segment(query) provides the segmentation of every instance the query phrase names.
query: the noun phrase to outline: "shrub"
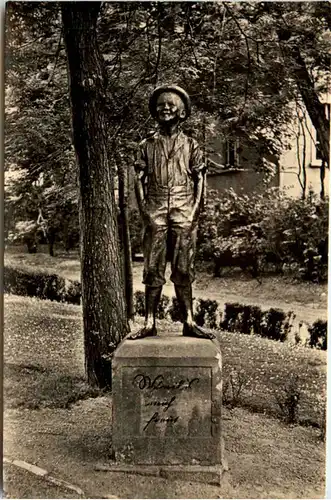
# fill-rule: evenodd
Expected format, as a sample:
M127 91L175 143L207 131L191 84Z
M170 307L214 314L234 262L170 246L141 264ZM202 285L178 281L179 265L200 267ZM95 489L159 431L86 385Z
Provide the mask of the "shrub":
M329 200L321 201L313 192L309 192L306 199L290 199L287 204L282 224L283 244L283 250L287 255L287 263L293 266L297 274L302 278L313 281L324 281L327 277L328 253L328 224Z
M249 378L243 371L237 372L239 371L233 369L223 384L222 395L222 401L224 405L228 405L232 408L238 405L240 401L240 396L242 392L249 382Z
M239 331L239 315L242 310L244 306L242 304L236 303L226 303L225 306L224 314L224 318L220 325L221 328L230 332Z
M212 329L217 329L217 314L218 304L216 300L202 299L201 298L197 300L197 310L194 316L194 320L196 321L197 325L201 326L201 327L205 325Z
M172 297L172 303L170 307L169 308L168 312L172 321L177 322L183 322L183 315L179 302L176 297Z
M288 424L293 424L298 421L298 417L299 407L301 395L301 389L299 385L299 380L298 376L290 376L288 381L283 388L279 388L274 391L274 395L282 416L284 417Z
M259 306L244 306L243 316L242 321L242 332L248 334L252 333L257 335L261 335L262 311Z
M284 342L287 338L292 326L292 321L295 317L292 311L286 313L281 310L272 308L267 311L263 312L260 307L256 306L245 305L237 303L225 303L224 319L220 324L221 328L230 332L237 332L245 334L254 334Z
M308 327L308 331L310 335L309 344L310 347L314 347L323 350L327 350L327 321L321 320L319 319L314 322L313 325Z
M145 316L145 293L141 291L136 291L134 294L134 301L135 309L135 313L140 316Z
M170 301L169 297L163 294L158 305L158 307L156 315L160 320L165 319L167 314Z
M68 303L79 305L80 304L81 296L81 284L79 281L75 280L66 280L67 283L68 281L68 285L66 288L66 293L64 297L64 301Z
M49 274L41 272L37 272L29 271L8 266L4 266L4 292L18 295L39 297L38 298L79 304L81 296L81 284L77 281L66 280L55 274Z
M243 193L238 194L231 189L225 191L220 199L215 191L210 193L200 222L198 240L198 257L202 260L212 260L215 265L215 274L219 273L220 268L230 266L238 266L251 272L254 276L258 275L265 251L265 238L261 229L261 224L266 214L267 201L271 196L275 197L275 191L270 191L268 196L259 194L247 195Z
M145 316L145 293L141 291L137 291L134 293L134 297L135 313L141 316ZM160 319L165 319L167 312L168 307L170 300L167 296L163 295L162 295L159 303L156 316Z
M254 277L272 267L278 272L286 270L301 278L313 281L324 281L327 276L328 252L328 222L329 200L322 201L310 191L305 199L293 199L277 189L273 188L262 194L254 193L250 195L235 193L232 189L225 191L220 199L215 191L210 193L200 219L197 255L199 259L214 262L216 276L222 267L237 266L250 271Z
M270 339L279 341L284 342L287 338L292 326L291 323L291 319L294 319L294 315L291 311L287 313L279 309L272 308L262 314L261 332L260 333L261 337L266 337Z
M248 334L254 333L259 335L261 332L262 312L260 307L257 306L245 305L237 303L232 304L227 302L225 305L224 321L220 324L220 328L230 331L237 331L241 333Z

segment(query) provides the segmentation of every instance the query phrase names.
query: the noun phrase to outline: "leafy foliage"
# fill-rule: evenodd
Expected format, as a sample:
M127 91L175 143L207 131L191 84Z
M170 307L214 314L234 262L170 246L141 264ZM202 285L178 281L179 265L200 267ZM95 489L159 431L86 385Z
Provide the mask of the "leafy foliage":
M240 397L245 386L248 385L248 378L244 371L238 372L237 370L233 369L228 376L223 384L222 393L222 403L229 406L233 408L240 404Z
M64 242L67 248L77 244L78 224L75 160L71 144L70 129L69 100L67 90L67 78L62 39L62 33L58 4L34 3L28 2L23 5L16 2L9 2L7 6L6 29L6 131L5 139L6 157L5 167L6 191L5 205L7 213L6 222L6 235L9 241L31 234L33 238L36 232L44 233L44 237L51 243L56 239Z
M203 326L205 325L212 329L216 329L218 325L217 316L217 310L219 306L216 300L204 299L199 298L197 301L196 311L194 315L194 319L199 326Z
M238 194L229 189L220 199L215 192L211 194L205 206L205 210L201 217L198 244L198 257L202 260L212 260L215 265L215 274L219 273L219 268L231 265L238 265L243 268L248 268L255 275L262 272L272 265L277 270L294 272L298 277L316 282L325 280L327 275L328 253L328 220L329 200L319 200L311 191L306 199L292 199L280 191L272 189L262 194Z
M224 319L220 325L221 329L231 332L237 332L250 335L254 334L274 340L285 342L287 339L292 327L292 320L295 318L293 312L286 313L279 309L272 309L262 312L261 308L257 306L245 305L237 303L225 303Z
M294 376L292 375L287 383L281 388L275 389L275 398L278 406L280 410L281 414L289 424L294 424L298 422L299 408L301 393L302 392L300 387L298 375Z
M34 272L7 266L4 266L4 292L19 295L23 295L45 299L76 304L80 304L81 290L81 284L77 281L67 280L55 274L50 274L39 272Z
M314 347L323 350L327 350L327 321L320 320L316 320L312 325L308 327L308 331L310 335L309 343L310 347Z
M260 335L261 331L262 315L262 311L260 307L256 306L245 305L237 303L225 303L224 319L220 325L221 328L230 332L240 332L246 334L255 334Z
M278 309L270 308L267 312L263 313L262 317L261 330L260 335L267 338L283 342L286 340L291 329L291 320L294 315L291 311L286 314L284 311Z
M108 115L108 132L111 169L116 170L116 154L128 166L132 164L136 142L142 139L154 126L149 116L146 96L156 85L170 81L184 86L192 97L194 112L185 126L187 131L196 136L209 152L211 139L216 135L225 138L238 137L257 148L261 154L278 154L286 146L288 122L294 117L292 103L300 100L300 94L290 70L293 64L283 46L297 43L318 95L325 91L330 68L329 7L326 2L272 3L130 2L106 3L102 7L98 27L99 42L107 70L108 84L105 107ZM11 231L10 239L23 234L16 223L25 223L29 234L34 234L31 221L37 222L41 210L48 239L66 240L68 246L77 244L78 218L75 161L70 138L70 123L65 54L58 3L36 2L8 2L6 16L6 176L11 177L5 199L6 233ZM288 40L279 41L279 33L289 32ZM251 255L251 269L255 267L255 256ZM255 238L254 228L249 228ZM68 210L72 215L68 220Z

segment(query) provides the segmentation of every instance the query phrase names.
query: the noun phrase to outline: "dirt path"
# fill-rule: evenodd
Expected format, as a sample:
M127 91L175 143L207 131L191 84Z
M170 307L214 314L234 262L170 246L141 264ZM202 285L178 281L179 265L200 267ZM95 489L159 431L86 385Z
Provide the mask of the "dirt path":
M206 298L217 301L223 309L225 302L234 303L238 302L250 305L259 305L262 309L279 308L286 312L293 311L296 315L293 325L292 332L299 331L299 322L304 323L300 330L300 335L305 339L307 335L307 326L312 324L317 319L327 320L327 284L321 285L307 282L296 281L280 276L273 276L263 277L261 283L245 274L240 272L234 272L218 279L204 272L198 272L193 287L194 297L199 298ZM134 263L134 290L145 290L142 281L142 263ZM163 289L163 293L170 297L174 296L174 289L170 277L170 270L167 269L166 277L167 281Z
M213 278L212 274L208 272L208 265L200 265L200 271L194 284L194 293L196 297L208 298L218 301L221 307L227 302L236 302L254 305L259 305L262 309L279 308L285 311L293 311L296 315L296 325L301 321L307 324L311 324L317 319L327 319L327 284L316 284L308 282L297 281L281 276L263 276L260 283L247 274L237 270L225 270L222 278ZM13 251L6 251L5 258L5 264L35 270L36 268L47 271L51 270L68 279L80 280L80 265L76 254L70 255L64 254L55 258L43 253L34 254L18 253L18 249L14 247ZM134 262L133 266L134 284L134 290L143 290L142 277L143 266L141 262ZM168 264L167 281L162 292L171 298L174 294L173 284L169 281L170 273Z
M297 426L291 427L260 414L252 414L245 410L237 408L232 411L224 410L223 420L226 455L230 468L229 474L220 487L191 481L169 480L158 477L96 471L96 464L106 464L111 448L111 399L106 396L79 402L70 409L25 410L19 409L6 410L4 421L5 446L4 455L14 459L20 459L43 468L54 476L76 485L83 490L87 498L108 498L114 496L121 498L320 498L324 496L325 445L319 441L316 429ZM24 474L24 484L17 486L18 476L13 476L13 471L6 471L5 486L9 497L13 497L15 493L32 492L35 478L30 479ZM63 498L62 492L50 487L48 493L42 488L43 498Z

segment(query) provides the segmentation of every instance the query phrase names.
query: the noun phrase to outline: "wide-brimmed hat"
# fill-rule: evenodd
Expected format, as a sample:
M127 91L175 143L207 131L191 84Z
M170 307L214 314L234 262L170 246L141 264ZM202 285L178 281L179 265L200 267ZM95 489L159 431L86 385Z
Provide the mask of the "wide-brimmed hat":
M191 101L189 96L185 90L178 86L172 85L163 85L155 88L150 97L149 104L149 109L152 116L156 119L156 106L158 97L163 93L167 92L171 92L176 93L180 97L184 104L186 111L186 117L187 119L191 112Z

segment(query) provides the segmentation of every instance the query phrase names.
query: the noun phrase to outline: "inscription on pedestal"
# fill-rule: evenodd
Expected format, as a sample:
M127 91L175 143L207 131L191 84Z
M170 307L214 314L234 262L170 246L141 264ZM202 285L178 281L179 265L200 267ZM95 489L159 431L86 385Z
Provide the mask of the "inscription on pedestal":
M211 369L203 367L188 367L184 369L177 367L148 368L144 367L122 367L122 387L124 392L131 396L123 404L123 418L130 421L132 425L125 425L125 435L157 437L176 435L183 437L196 435L207 436L211 434ZM135 407L135 413L133 413L133 407Z
M112 444L117 463L146 465L179 466L213 466L221 463L222 457L220 416L222 388L221 379L221 353L212 341L182 337L166 336L149 338L134 341L126 340L116 350L113 361L113 435Z
M122 367L122 386L125 393L130 394L130 400L126 400L123 409L123 418L132 422L132 426L125 425L126 435L142 436L168 436L172 435L191 436L199 432L199 436L206 436L211 434L211 372L210 368L198 367L182 369L175 367L162 367L162 369L141 367ZM136 412L132 415L133 404Z

